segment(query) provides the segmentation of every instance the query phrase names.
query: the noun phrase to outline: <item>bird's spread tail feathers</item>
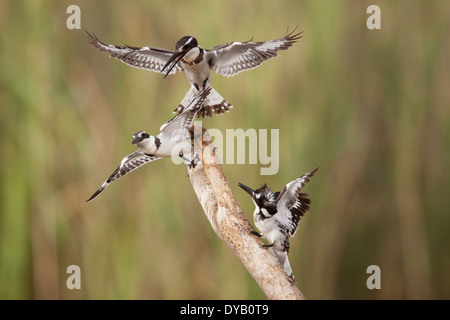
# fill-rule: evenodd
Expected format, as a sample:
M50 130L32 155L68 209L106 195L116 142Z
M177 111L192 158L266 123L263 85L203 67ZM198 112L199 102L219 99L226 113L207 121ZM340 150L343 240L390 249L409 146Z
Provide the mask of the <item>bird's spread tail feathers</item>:
M212 88L210 93L207 97L202 108L201 108L197 114L197 118L211 117L214 113L218 115L223 114L229 111L233 106L227 101L213 88ZM198 91L195 87L191 87L191 88L186 95L177 108L172 112L177 113L181 113L189 103L189 102L193 100L198 93Z

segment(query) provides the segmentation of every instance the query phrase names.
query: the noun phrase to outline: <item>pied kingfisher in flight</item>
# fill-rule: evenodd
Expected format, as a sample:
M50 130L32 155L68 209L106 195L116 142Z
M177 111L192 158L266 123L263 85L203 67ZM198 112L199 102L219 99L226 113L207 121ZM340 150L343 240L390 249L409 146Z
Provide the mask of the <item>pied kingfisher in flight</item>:
M211 86L205 90L200 91L198 95L190 102L185 110L161 126L159 134L153 137L144 131L140 131L134 134L132 138L132 144L136 144L139 149L125 157L120 164L107 180L102 185L86 202L90 201L97 197L102 191L112 183L130 172L152 161L167 157L177 156L182 157L185 161L189 161L185 156L190 155L192 165L195 157L192 153L191 136L188 129L193 125L194 119L197 113L202 107L204 102L211 90Z
M260 42L252 42L253 38L245 42L232 42L214 47L210 50L199 47L197 39L191 36L184 36L175 44L175 51L164 49L148 47L117 46L101 42L97 37L86 32L91 39L90 43L99 50L108 52L110 56L119 60L133 67L144 69L165 74L164 79L167 75L179 72L184 72L188 78L191 88L174 112L180 113L199 91L210 86L210 69L217 73L229 77L233 76L243 71L250 70L259 66L264 62L278 55L276 51L289 49L301 36L302 32L296 33L295 30L278 39ZM203 107L198 113L198 117L211 117L213 113L222 114L233 106L220 95L216 90L212 89L211 93L206 100Z
M319 168L316 169L287 184L281 192L274 192L264 184L261 188L254 190L245 185L239 183L239 186L251 196L255 205L254 218L254 223L261 233L251 232L260 237L264 237L270 243L262 247L269 247L289 277L293 278L292 270L288 259L289 245L289 238L293 237L297 230L302 216L309 210L310 200L307 194L301 192L301 190Z

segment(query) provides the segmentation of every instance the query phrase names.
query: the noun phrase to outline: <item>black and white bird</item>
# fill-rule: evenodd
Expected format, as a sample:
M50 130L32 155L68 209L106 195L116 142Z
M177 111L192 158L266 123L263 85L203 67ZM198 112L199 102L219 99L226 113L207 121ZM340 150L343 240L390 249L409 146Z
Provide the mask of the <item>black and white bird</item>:
M216 46L209 50L199 47L197 39L191 36L184 36L176 43L174 51L164 49L148 47L117 46L101 42L97 37L86 32L91 38L90 43L99 50L108 52L110 56L119 60L133 67L149 70L167 75L179 72L184 72L188 78L191 88L174 112L180 113L199 91L210 86L210 69L217 73L229 77L233 76L241 72L255 68L271 58L278 56L277 51L289 49L301 36L302 32L296 33L295 29L279 39L254 43L252 39L246 42L233 42ZM222 114L233 107L213 88L203 107L198 113L198 117L211 117L213 113Z
M210 87L205 90L200 91L198 95L189 103L187 108L181 113L175 116L170 120L161 126L159 134L153 137L144 131L140 131L134 134L132 138L132 144L136 144L139 149L124 158L116 169L102 185L86 202L90 201L97 197L102 191L112 183L130 172L152 161L158 160L162 158L176 156L182 157L186 161L194 161L194 154L192 153L191 136L188 129L193 125L194 119L197 113L202 107L206 98L212 89Z
M281 192L274 192L265 184L261 188L254 190L243 184L239 183L239 186L251 196L255 205L254 218L255 225L261 233L253 232L252 233L265 238L270 244L262 246L269 247L289 277L293 278L292 270L288 259L289 247L289 239L294 236L298 228L302 216L309 210L310 200L307 194L301 192L301 190L319 168L316 169L287 184Z

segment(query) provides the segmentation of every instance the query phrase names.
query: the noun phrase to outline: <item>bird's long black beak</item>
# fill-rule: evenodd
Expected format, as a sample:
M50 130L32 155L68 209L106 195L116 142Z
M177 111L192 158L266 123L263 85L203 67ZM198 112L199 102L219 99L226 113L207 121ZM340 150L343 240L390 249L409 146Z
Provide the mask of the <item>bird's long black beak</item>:
M179 61L180 60L182 59L187 52L178 52L176 51L171 57L163 68L162 71L163 72L173 61L173 63L169 68L164 77L164 78L167 77L167 76Z
M254 191L254 190L247 186L241 183L238 183L239 187L240 187L245 191L251 196L253 197Z
M136 144L142 141L143 140L140 136L136 135L133 135L132 140L132 144Z

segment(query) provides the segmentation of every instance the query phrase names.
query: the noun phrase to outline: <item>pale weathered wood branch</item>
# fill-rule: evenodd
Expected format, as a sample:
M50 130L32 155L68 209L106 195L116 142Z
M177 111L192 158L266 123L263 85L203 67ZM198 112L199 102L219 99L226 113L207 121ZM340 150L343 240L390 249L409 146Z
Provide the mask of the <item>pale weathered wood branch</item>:
M204 128L194 127L194 150L202 160L193 168L188 167L189 178L206 215L218 237L230 247L269 299L282 300L304 300L305 298L292 280L286 274L274 256L266 249L261 247L262 241L256 236L251 234L252 227L236 200L219 163L208 133Z

